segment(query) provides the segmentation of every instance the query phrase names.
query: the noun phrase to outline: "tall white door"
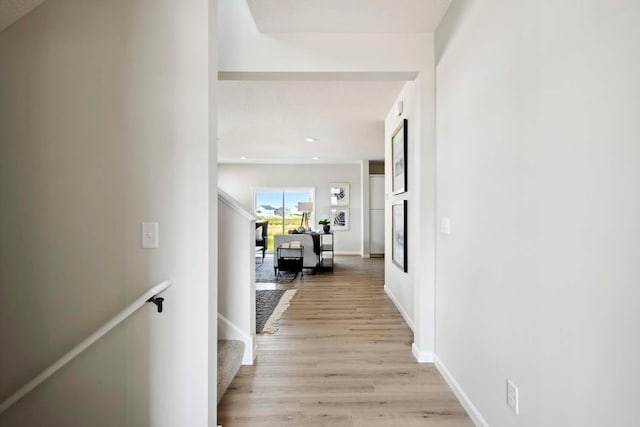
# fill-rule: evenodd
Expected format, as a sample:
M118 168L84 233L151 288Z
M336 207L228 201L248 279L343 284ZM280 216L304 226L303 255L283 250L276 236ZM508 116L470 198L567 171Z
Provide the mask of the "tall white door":
M384 211L385 203L385 190L384 175L370 175L370 207L369 211L370 221L370 255L383 255L385 251L384 239L385 221Z

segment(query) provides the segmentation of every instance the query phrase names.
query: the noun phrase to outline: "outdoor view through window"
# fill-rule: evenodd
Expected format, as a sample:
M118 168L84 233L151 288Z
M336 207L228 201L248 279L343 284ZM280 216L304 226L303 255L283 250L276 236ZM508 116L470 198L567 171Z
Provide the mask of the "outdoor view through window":
M274 249L273 244L273 236L277 234L286 234L291 230L297 229L301 226L303 215L299 205L300 203L313 202L313 189L307 189L286 190L280 189L264 189L255 191L255 213L259 220L265 220L269 222L267 239L268 239L267 251L271 253ZM313 220L313 214L309 223L311 227L315 227Z

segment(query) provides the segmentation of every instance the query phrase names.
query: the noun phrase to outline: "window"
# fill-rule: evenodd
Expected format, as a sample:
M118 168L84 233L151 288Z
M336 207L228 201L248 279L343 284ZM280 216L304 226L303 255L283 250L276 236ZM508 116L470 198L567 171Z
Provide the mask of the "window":
M297 229L303 225L303 212L300 208L305 208L306 203L311 202L313 207L314 197L314 190L310 188L296 189L267 188L255 190L254 207L255 215L261 220L265 220L269 222L267 239L267 252L273 252L273 236L277 234L286 234L291 230ZM310 219L309 226L313 226L313 219ZM308 213L313 218L313 211Z

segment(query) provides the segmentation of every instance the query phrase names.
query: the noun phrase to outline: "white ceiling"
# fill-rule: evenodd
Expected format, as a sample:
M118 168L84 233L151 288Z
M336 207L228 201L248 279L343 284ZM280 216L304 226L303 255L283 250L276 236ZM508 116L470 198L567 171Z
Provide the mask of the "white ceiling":
M42 3L45 0L0 0L0 31L5 29L26 14Z
M225 163L352 163L364 159L384 159L384 120L405 82L399 81L219 81L218 86L218 133L219 161ZM305 142L306 137L317 138L316 142ZM243 155L248 160L240 160Z
M449 6L452 0L247 0L258 29L264 33L298 32L321 33L411 33L434 32Z

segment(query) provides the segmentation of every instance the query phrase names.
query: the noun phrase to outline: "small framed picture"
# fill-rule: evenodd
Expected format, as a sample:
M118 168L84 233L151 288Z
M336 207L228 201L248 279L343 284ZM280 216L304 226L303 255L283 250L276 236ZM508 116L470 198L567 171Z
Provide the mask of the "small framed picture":
M392 194L399 194L407 191L407 161L408 139L407 131L408 125L407 119L403 119L401 123L396 129L393 134L392 139Z
M332 223L334 231L340 231L349 230L350 225L349 210L348 208L332 208Z
M334 206L349 206L349 205L350 187L348 183L330 183L330 189L331 205Z
M392 262L404 272L408 272L407 259L408 259L407 246L407 199L392 205Z

